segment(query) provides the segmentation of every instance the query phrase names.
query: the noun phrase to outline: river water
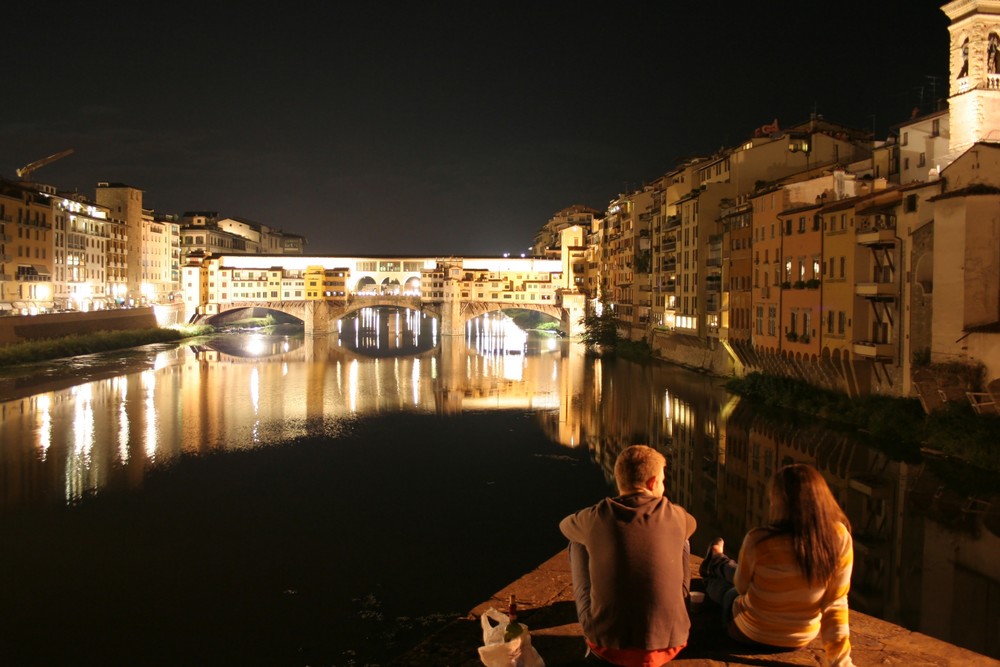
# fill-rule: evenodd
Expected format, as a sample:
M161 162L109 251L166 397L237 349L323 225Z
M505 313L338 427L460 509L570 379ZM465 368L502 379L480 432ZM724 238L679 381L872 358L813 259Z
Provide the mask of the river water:
M240 333L12 369L0 375L0 548L0 664L158 664L381 665L456 615L461 615L565 546L556 526L560 518L610 492L614 458L628 444L649 443L668 455L667 494L697 516L696 554L720 534L734 556L743 534L766 517L765 484L775 467L795 460L820 468L853 523L856 551L851 607L987 654L1000 657L1000 528L996 478L943 459L900 460L853 434L785 415L763 414L726 392L720 381L664 364L645 365L587 358L580 344L542 335L525 336L498 320L478 320L465 338L438 336L435 321L410 311L374 309L344 322L340 336L307 338L298 333Z

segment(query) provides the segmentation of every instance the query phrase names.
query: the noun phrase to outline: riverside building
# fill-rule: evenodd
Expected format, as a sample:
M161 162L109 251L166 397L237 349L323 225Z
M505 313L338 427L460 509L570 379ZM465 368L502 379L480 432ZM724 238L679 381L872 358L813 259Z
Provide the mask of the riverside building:
M978 410L995 411L1000 407L1000 108L1000 3L995 0L956 0L941 7L950 20L949 104L894 126L895 136L877 143L869 133L830 123L815 114L808 122L782 129L777 120L760 128L742 145L685 161L644 187L613 199L589 239L586 291L591 305L601 302L614 309L620 320L620 334L634 340L645 339L660 356L723 374L760 370L793 376L850 393L919 394L927 406L968 395ZM954 390L920 386L914 378L926 364L955 364L981 369L987 383L997 384L995 393L980 392L968 382ZM648 234L649 269L645 263L643 235Z

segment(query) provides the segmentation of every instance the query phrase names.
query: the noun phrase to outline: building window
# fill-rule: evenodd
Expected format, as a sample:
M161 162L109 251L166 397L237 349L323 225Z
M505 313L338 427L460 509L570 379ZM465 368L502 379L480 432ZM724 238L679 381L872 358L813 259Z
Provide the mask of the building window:
M916 194L910 194L905 198L904 202L904 212L915 212L917 209L917 199L918 199Z
M924 167L926 164L926 158L925 153L921 152L919 155L918 160L918 167Z

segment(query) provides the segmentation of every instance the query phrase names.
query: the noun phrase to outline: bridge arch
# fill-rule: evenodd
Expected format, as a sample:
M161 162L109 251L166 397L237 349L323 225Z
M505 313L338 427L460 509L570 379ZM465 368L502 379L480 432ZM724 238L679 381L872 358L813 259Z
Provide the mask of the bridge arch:
M303 323L305 322L305 312L300 302L285 302L264 304L260 303L234 303L223 305L217 313L207 314L200 319L201 322L215 326L219 326L246 319L264 318L269 314L279 314L284 316L285 322L293 320Z
M509 304L493 302L467 301L462 304L461 312L463 328L467 327L469 322L479 317L489 314L514 309L535 311L548 315L557 321L562 321L563 309L557 306L525 303Z

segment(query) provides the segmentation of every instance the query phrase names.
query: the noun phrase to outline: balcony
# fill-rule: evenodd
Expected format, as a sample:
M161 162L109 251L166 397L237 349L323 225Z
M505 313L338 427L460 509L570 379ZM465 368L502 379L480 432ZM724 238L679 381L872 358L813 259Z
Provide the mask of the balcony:
M895 283L879 282L872 282L868 283L856 283L855 295L862 297L875 300L890 300L895 299L899 292Z
M895 345L891 343L879 343L868 341L856 341L853 345L853 354L858 357L880 361L891 361L894 357Z
M866 229L858 230L856 238L858 244L864 246L879 246L892 245L895 243L896 231L894 228L872 228Z
M680 216L674 215L666 218L665 224L663 228L665 232L666 231L680 227L681 223L681 219Z

